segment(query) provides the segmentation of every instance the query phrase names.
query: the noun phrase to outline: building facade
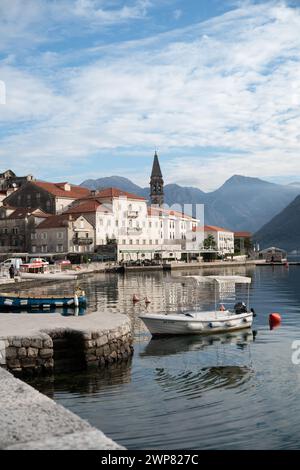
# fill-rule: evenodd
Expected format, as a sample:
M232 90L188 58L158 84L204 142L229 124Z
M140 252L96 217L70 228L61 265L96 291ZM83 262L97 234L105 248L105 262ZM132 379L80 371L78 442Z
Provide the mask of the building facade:
M38 209L31 210L22 208L13 208L5 206L0 208L0 253L8 253L12 252L17 253L21 253L30 252L31 248L31 234L35 229L43 220L47 219L50 215L45 213Z
M48 254L89 253L93 253L95 248L94 239L94 228L90 222L82 215L61 214L59 215L52 216L40 223L31 234L31 253Z
M59 214L63 212L69 208L75 200L88 196L91 192L87 189L79 186L75 186L68 183L53 183L41 181L31 181L27 182L11 194L3 201L3 205L22 208L35 209L40 209L46 213Z
M22 176L21 177L16 175L12 170L8 170L0 174L0 191L5 191L5 192L10 189L15 189L21 187L21 186L29 181L33 181L34 179L32 175Z
M214 247L219 254L222 255L230 254L234 254L234 232L222 227L206 225L204 227L204 240L211 236L215 242Z

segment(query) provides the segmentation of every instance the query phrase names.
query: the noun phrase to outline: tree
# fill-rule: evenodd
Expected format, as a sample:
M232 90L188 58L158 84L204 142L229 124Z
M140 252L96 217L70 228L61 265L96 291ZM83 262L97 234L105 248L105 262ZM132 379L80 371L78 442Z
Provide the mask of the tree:
M216 247L216 242L213 236L214 235L209 234L205 240L204 240L203 244L205 249L215 249Z

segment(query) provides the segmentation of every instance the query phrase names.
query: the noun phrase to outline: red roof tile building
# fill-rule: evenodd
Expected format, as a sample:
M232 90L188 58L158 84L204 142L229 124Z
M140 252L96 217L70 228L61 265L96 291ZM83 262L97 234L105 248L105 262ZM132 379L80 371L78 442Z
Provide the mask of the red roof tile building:
M75 200L84 198L91 194L89 190L80 186L72 185L68 183L53 183L41 181L29 181L11 194L3 201L3 205L10 205L16 207L22 207L32 209L40 209L48 213L56 214L61 213L70 207Z
M31 251L34 253L45 254L53 254L58 253L62 254L75 253L90 253L94 252L95 231L93 225L81 214L65 214L54 215L44 220L36 227L32 241Z
M17 208L6 206L0 207L0 252L5 253L23 253L30 252L31 248L31 238L36 226L40 224L44 220L51 218L51 214L46 213L39 209Z

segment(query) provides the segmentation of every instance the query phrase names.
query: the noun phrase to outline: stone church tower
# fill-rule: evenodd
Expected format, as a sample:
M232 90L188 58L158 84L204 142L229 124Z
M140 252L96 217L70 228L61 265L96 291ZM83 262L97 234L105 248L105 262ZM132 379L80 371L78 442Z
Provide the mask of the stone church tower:
M152 170L150 182L150 191L151 205L155 205L162 206L164 202L164 187L163 189L164 183L159 162L157 152L155 152Z

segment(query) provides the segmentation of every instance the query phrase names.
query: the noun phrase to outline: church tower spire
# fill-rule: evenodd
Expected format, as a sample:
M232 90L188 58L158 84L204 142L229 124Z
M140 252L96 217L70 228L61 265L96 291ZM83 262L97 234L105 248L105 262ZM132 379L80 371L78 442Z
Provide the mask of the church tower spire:
M157 152L155 151L151 176L150 183L150 192L151 204L154 205L162 206L164 202L164 192L163 188L164 182L158 158Z

